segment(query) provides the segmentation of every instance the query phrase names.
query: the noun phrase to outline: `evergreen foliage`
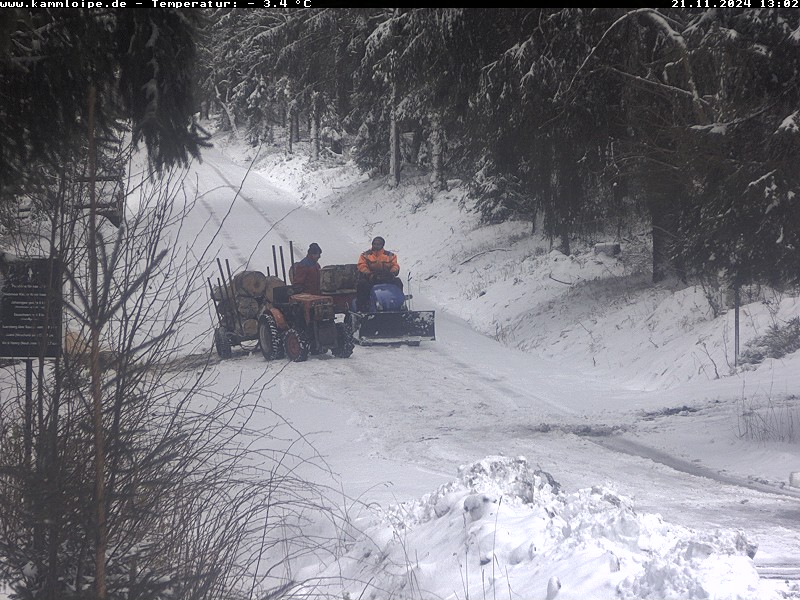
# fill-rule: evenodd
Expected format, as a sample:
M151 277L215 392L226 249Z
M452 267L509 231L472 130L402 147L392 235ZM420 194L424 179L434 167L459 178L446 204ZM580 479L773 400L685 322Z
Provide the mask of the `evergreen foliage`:
M199 153L203 138L192 122L194 77L193 70L195 29L200 25L200 13L193 10L164 9L135 11L128 9L79 10L69 9L31 10L15 8L0 11L0 192L12 194L34 183L39 172L37 164L57 173L66 161L79 154L80 143L87 138L88 89L93 85L98 91L96 122L100 131L108 131L120 121L130 120L135 141L144 140L155 168L184 162Z
M269 141L275 124L288 130L289 145L306 122L315 153L328 130L330 144L344 136L352 146L349 154L360 167L399 177L401 162L432 171L433 190L442 189L446 172L467 181L486 220L527 219L569 253L572 239L617 222L632 210L644 210L652 223L653 277L724 277L733 287L754 283L794 283L800 280L800 15L793 9L518 8L500 9L427 8L423 9L360 8L292 10L96 9L9 9L0 12L0 200L25 192L36 211L58 223L59 211L81 211L85 190L78 191L88 127L88 89L97 89L96 127L101 140L128 126L134 143L143 142L156 170L197 157L205 140L193 120L196 95L222 109L227 127L257 143ZM208 426L188 409L189 392L177 394L179 407L156 413L148 378L166 355L150 353L146 369L135 362L150 349L122 345L121 362L107 376L105 403L109 421L109 510L115 547L108 566L112 597L219 597L220 571L236 561L220 554L248 543L252 517L269 507L262 482L240 481L247 532L213 521L194 540L189 530L196 514L223 515L212 492L230 491L230 465L221 458L227 431L222 426L216 447L201 434ZM53 387L38 391L38 422L10 428L0 438L0 569L14 574L15 592L22 597L80 597L93 576L89 550L95 527L83 499L94 494L91 473L80 459L92 453L87 383L79 363L52 377ZM135 271L119 275L121 263L138 264L138 256L119 257L119 248L149 256L155 247L147 232L163 231L172 202L159 202L142 223L137 245L131 237L111 251L105 282L143 281ZM772 328L743 354L743 363L798 350L800 320ZM16 395L1 400L8 414L24 412ZM160 273L156 260L147 277ZM185 549L196 540L196 555ZM7 207L0 201L0 224Z
M800 278L797 156L799 147L798 14L786 9L691 10L640 8L387 9L358 8L281 11L218 10L201 13L209 18L201 46L199 90L206 101L223 109L226 125L256 142L271 140L273 125L290 130L289 145L306 126L315 154L326 141L336 153L343 138L357 165L399 178L401 163L430 169L435 189L441 189L448 175L467 180L487 219L523 218L543 225L545 233L569 253L571 239L623 221L632 210L643 210L652 222L653 278L719 275L734 285L756 282L791 282ZM181 116L191 107L186 66L193 58L190 34L204 23L200 13L167 11L102 11L70 20L60 11L38 13L16 10L3 15L1 53L7 101L1 109L4 182L22 180L26 166L38 157L52 164L84 130L84 89L91 73L101 91L101 125L109 127L118 116L132 116L135 137L145 140L156 163L183 160L198 148L196 133ZM67 134L50 144L52 124L40 116L57 106L56 124Z
M588 18L583 9L529 9L516 15L506 29L516 28L516 43L504 52L498 60L485 69L478 104L494 145L490 149L498 177L517 177L522 184L523 203L516 197L510 201L533 221L540 210L544 217L545 233L552 238L559 237L562 251L568 254L570 236L589 227L604 216L604 207L593 201L593 192L601 190L601 176L612 132L609 115L619 99L612 94L617 90L603 79L580 71L581 63L592 50L591 43L605 24L602 18Z
M225 116L225 127L238 133L240 124L255 141L277 120L273 105L279 102L277 89L279 77L269 69L275 62L275 51L267 44L273 35L273 30L282 26L286 19L280 12L268 11L238 11L231 9L220 9L214 13L201 44L199 67L199 87L205 100L222 108Z
M698 123L689 128L690 153L685 163L692 185L681 213L681 242L675 251L693 273L722 272L735 284L742 285L754 282L773 283L797 280L800 217L796 197L800 184L797 160L800 149L797 108L800 104L800 46L797 34L800 24L796 11L771 11L756 9L728 13L724 10L690 25L689 35L697 49L695 53L708 118L706 123Z
M719 275L733 284L790 282L800 279L798 181L800 22L796 11L781 9L690 10L642 8L389 9L357 8L268 11L221 9L214 11L5 11L0 24L0 69L4 96L0 111L0 187L30 183L33 164L58 166L85 133L86 89L91 81L100 91L99 126L109 130L120 118L131 118L134 139L144 141L156 166L181 162L199 151L201 140L189 117L195 85L206 102L222 108L227 126L256 143L271 140L274 125L287 128L287 151L306 126L315 158L324 143L339 154L343 139L357 165L399 178L402 163L430 170L434 189L442 189L448 174L468 181L486 219L523 218L537 224L568 253L571 239L620 222L631 210L643 210L652 222L653 278ZM197 30L205 33L199 46L200 78L191 77Z

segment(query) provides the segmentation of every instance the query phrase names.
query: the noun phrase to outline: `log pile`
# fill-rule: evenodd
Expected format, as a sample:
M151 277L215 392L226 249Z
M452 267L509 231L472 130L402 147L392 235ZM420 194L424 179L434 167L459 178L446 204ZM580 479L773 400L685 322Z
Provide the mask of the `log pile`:
M276 278L269 278L259 271L244 271L235 275L232 280L227 286L218 284L212 288L212 299L214 300L223 325L228 331L234 331L247 338L254 338L258 332L258 318L267 303L267 298L266 294L269 280Z

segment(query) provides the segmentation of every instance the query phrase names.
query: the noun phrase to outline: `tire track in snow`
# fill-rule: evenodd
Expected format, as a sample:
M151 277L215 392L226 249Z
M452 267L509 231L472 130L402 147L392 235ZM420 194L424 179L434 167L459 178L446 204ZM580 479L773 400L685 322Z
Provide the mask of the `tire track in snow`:
M209 214L209 218L216 228L216 233L213 235L222 239L224 248L232 251L234 258L240 262L240 264L244 264L247 260L235 240L223 225L224 222L212 205L205 197L206 193L201 193L199 186L195 183L190 183L191 187L195 190L197 201ZM215 171L219 172L215 167Z
M209 167L218 175L229 188L235 192L238 192L238 196L242 198L270 227L274 227L275 224L255 202L252 198L248 197L243 191L239 191L242 185L235 185L224 173L220 168L213 164L209 163Z
M794 499L800 500L800 489L795 489L788 487L783 488L740 477L724 474L698 464L690 462L632 440L619 436L598 438L584 438L608 450L650 460L675 470L695 476L707 478L722 484L741 487L764 493L773 494Z
M224 247L233 251L234 258L238 260L240 264L245 264L247 260L233 238L223 226L223 222L218 215L209 202L201 198L200 203L208 212L212 221L216 226L220 236L225 242Z
M774 495L789 502L796 500L800 501L800 491L789 487L781 487L744 478L725 474L680 458L621 436L613 436L598 438L581 436L586 440L609 451L652 461L675 471L697 477L705 478L723 485L746 489L760 493ZM768 562L760 564L757 550L753 561L760 578L768 579L781 579L789 581L800 581L800 565L796 562L786 562L786 558L791 559L791 553L779 562ZM788 511L780 510L774 511L769 517L773 526L779 525L791 531L797 530L797 516L800 512L800 503L797 503L797 509ZM764 518L759 512L757 518Z
M241 185L236 185L225 175L223 171L213 164L209 163L209 167L216 173L231 190L238 192L238 196L242 198L251 209L255 211L268 226L266 232L273 231L282 218L274 221L254 200L244 193ZM284 244L288 245L289 239L279 231L274 232Z
M521 406L514 400L524 400L544 404L553 409L559 414L566 416L580 416L579 412L566 407L528 390L520 389L515 383L511 382L505 377L490 375L480 371L476 366L454 355L446 346L442 346L437 353L449 362L459 368L462 372L466 372L471 375L470 379L479 381L501 394L508 400L509 407L518 410L524 410L529 407Z
M212 221L216 226L220 236L224 241L224 247L232 251L233 256L240 265L248 265L256 248L246 254L239 246L237 241L223 225L224 221L209 201L200 196L199 202L208 212ZM219 167L210 162L205 163L222 181L224 186L233 191L236 196L229 206L230 208L236 197L240 197L245 201L245 205L251 208L267 226L264 235L275 230L276 225L283 219L273 220L267 214L254 200L242 191L242 186L234 184ZM288 245L289 241L279 230L274 232L281 242Z
M780 564L772 564L756 565L756 569L760 577L765 579L782 580L796 581L800 580L800 564L788 564L782 563Z

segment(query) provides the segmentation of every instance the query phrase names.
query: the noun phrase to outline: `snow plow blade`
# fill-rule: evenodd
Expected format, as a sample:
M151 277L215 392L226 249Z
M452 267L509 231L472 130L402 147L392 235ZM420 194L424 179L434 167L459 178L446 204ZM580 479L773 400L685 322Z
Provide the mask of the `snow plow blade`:
M399 344L418 345L422 341L435 341L435 311L387 311L367 314L353 314L356 318L355 329L355 337L360 345L384 345Z

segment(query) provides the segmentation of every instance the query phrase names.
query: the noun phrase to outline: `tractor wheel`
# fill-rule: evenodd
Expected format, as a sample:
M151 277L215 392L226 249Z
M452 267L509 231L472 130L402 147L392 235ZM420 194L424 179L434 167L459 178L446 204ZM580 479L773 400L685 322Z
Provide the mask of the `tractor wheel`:
M294 362L304 362L308 357L310 348L308 342L297 330L290 328L284 335L284 347L287 358Z
M263 355L266 360L273 360L283 358L284 354L282 341L274 317L270 316L263 316L259 322L258 337L261 350Z
M221 359L228 359L232 357L232 348L230 340L226 331L221 328L216 328L214 332L214 342L217 353Z
M344 326L348 329L350 338L354 344L360 344L360 339L354 335L359 325L358 324L352 313L347 313L344 319Z
M337 339L337 347L332 350L333 356L340 358L348 358L352 355L354 348L354 341L351 327L349 323L336 323Z

